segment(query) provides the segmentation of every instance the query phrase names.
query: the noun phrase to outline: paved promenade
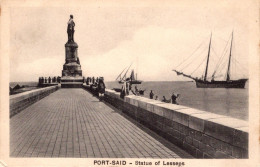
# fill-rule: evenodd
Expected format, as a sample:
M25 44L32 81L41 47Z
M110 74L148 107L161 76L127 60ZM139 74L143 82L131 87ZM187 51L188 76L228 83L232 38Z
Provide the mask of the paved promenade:
M80 157L127 158L191 158L191 156L174 145L168 142L148 129L137 123L114 108L102 102L83 89L60 89L32 105L10 119L10 157Z

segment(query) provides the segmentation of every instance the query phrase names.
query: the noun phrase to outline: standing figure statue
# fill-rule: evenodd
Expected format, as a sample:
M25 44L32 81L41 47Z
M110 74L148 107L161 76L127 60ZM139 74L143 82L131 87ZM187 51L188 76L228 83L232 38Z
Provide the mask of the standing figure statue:
M68 38L68 42L74 42L74 30L75 24L73 20L73 15L70 15L70 19L69 19L67 28Z

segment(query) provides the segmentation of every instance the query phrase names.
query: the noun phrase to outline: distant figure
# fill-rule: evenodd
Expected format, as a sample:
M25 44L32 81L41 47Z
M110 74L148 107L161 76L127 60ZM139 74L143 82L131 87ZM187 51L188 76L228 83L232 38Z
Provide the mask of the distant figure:
M129 92L132 91L132 86L131 82L128 82L129 86Z
M136 85L135 88L135 94L138 95L139 95L139 91Z
M51 83L51 77L48 78L48 83Z
M105 87L106 89L104 82L102 78L100 78L98 84L98 89L100 101L102 100L105 92Z
M54 84L55 83L57 82L57 78L55 76L53 79Z
M175 95L173 91L171 98L172 102L172 104L177 104L178 106L177 99L179 96L179 94Z
M141 90L140 88L139 93L139 95L144 95L144 91L147 89Z
M163 98L162 102L169 103L170 103L171 100L167 100L164 95Z
M124 84L123 83L120 94L120 98L124 99L124 97L126 93Z
M156 94L155 100L159 100L157 95Z
M153 99L154 94L151 89L150 95L150 99Z
M44 83L44 79L45 78L41 77L39 79L39 84L43 84Z
M44 82L45 83L47 83L47 77L45 77Z
M86 85L89 85L90 79L88 76L86 80Z
M164 95L163 98L162 102L166 102L167 101Z
M95 82L95 79L93 75L92 80L92 84L96 83Z
M124 83L123 83L120 95L121 98L123 98L128 95L129 95L129 92L130 88L129 90L130 85L129 80L131 79L127 78L125 82L124 80Z
M99 78L97 77L94 84L97 88L99 82Z
M59 75L57 78L57 82L60 83L61 81L61 77Z
M129 91L131 90L130 78L127 78L125 84L126 82L126 95L129 95Z

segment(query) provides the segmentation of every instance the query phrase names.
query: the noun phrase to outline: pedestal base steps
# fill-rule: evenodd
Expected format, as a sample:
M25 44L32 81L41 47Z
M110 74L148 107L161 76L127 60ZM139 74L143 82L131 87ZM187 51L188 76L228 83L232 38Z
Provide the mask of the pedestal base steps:
M61 80L61 88L82 88L83 82L83 77L74 77L76 78L72 77L67 78L69 77L62 77Z

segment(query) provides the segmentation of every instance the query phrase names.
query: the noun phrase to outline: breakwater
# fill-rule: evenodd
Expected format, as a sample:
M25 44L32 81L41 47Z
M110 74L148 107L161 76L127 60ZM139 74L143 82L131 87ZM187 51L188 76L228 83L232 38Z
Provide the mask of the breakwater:
M173 90L176 94L180 94L180 96L177 100L178 103L185 106L221 115L225 115L234 118L240 119L248 122L249 107L248 109L249 101L248 103L249 98L248 91L248 83L245 89L226 89L222 88L212 89L203 88L199 89L196 86L194 82L172 81L148 81L138 85L137 85L139 90L146 90L143 96L149 98L150 91L153 90L154 94L154 98L156 95L161 101L163 96L170 100ZM106 82L106 86L108 89L119 88L123 87L117 82Z
M44 88L36 89L31 91L25 92L19 94L13 95L10 96L10 117L11 117L18 113L32 104L47 96L51 93L59 89L61 87L57 85L54 86L52 86Z
M183 106L166 103L134 95L125 96L124 99L120 98L120 93L116 92L112 90L106 89L105 96L105 101L111 104L144 125L168 140L191 154L197 158L248 158L248 122L226 116L216 114ZM91 92L96 94L96 88L92 86L82 86Z

